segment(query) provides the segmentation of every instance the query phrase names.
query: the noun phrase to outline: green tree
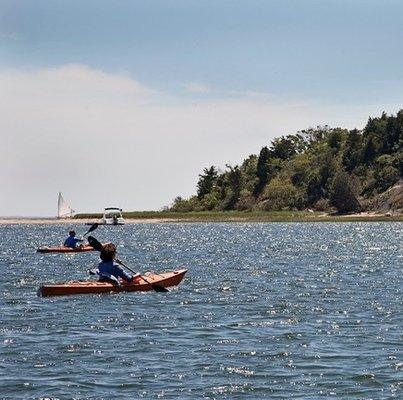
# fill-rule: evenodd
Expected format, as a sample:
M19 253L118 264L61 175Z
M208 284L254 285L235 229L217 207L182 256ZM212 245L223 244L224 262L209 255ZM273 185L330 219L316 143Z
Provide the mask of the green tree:
M218 172L215 167L205 168L199 176L197 187L197 195L187 199L177 198L171 209L184 211L237 209L244 210L259 208L279 209L284 208L300 208L308 205L325 210L331 202L340 212L353 211L359 208L358 194L365 197L366 204L370 205L372 197L387 189L403 177L403 109L394 116L384 113L379 117L369 119L363 131L354 130L348 131L341 128L318 127L300 131L293 135L283 136L272 141L270 145L262 148L259 155L251 155L244 160L240 167L229 167L225 172Z
M243 189L240 194L240 198L236 204L235 209L240 211L253 209L255 205L255 198L254 198L249 190Z
M306 191L307 199L307 205L311 206L313 205L320 199L324 196L324 189L321 183L321 177L318 170L314 170L312 171L311 171L308 178L308 182Z
M213 190L215 183L217 179L218 172L215 166L211 166L210 168L204 168L203 172L204 173L199 175L199 180L197 184L197 196L200 201L205 195L209 194Z
M171 207L171 211L178 212L186 212L193 211L193 208L191 203L186 199L184 199L180 196L178 196L174 199L173 204Z
M240 168L243 176L242 181L243 179L243 189L244 189L251 193L253 192L257 184L258 180L256 172L257 171L258 157L257 155L251 155L244 160ZM255 198L253 201L255 202Z
M399 181L399 172L397 169L390 165L388 165L375 173L376 183L377 188L381 192L386 190L392 186Z
M304 199L302 193L289 181L285 181L279 178L273 178L268 184L265 188L262 197L264 198L263 207L266 210L279 210L293 208L303 208L304 204Z
M355 130L350 131L347 136L345 148L343 154L342 161L346 171L351 172L359 165L361 156L362 136L358 130L354 129Z
M327 143L328 147L336 151L336 152L339 151L342 145L343 137L343 131L340 129L334 129L330 130L327 136Z
M303 138L305 143L307 143L308 148L311 144L320 142L324 140L330 129L327 125L324 126L318 126L315 128L311 128L299 131L299 136L300 134Z
M217 209L217 211L220 207L220 201L218 192L213 192L206 194L201 201L201 205L203 209L203 210L207 210L209 211Z
M394 166L398 169L399 173L400 179L403 179L403 153L401 150L400 153L399 151L395 157L395 160L396 166Z
M226 198L224 202L224 210L230 210L234 209L237 202L239 201L242 188L242 174L240 168L237 166L233 167L229 165L225 166L230 170L226 173L227 183L227 189Z
M289 161L288 168L290 169L289 173L292 182L294 186L299 187L304 187L307 185L308 177L310 173L311 167L311 160L307 154L300 154L295 157L290 163Z
M355 194L354 187L351 179L349 175L344 171L339 171L334 177L331 183L329 191L329 196L330 204L335 207L341 213L356 211L360 210L360 205L357 198Z
M291 135L290 136L277 138L272 141L270 149L270 153L271 157L280 159L285 160L289 159L294 156L297 152L297 146Z
M317 157L317 164L319 168L320 184L326 195L326 192L332 179L335 174L339 169L339 163L333 152L328 150L324 152Z
M267 183L268 179L268 174L269 170L268 166L268 162L270 155L269 149L265 145L261 150L258 158L256 174L257 178L257 182L253 192L254 197L258 197L262 190Z
M374 142L373 136L369 136L362 150L362 158L361 156L362 162L366 165L368 165L372 164L376 155L376 150Z
M376 187L379 192L383 192L393 185L398 181L400 177L399 170L396 165L396 158L390 155L386 154L381 156L377 159L374 175L376 184Z

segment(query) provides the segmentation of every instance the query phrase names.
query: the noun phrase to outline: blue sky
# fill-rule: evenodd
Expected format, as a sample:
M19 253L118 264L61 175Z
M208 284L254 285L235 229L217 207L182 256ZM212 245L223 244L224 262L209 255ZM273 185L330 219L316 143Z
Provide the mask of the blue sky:
M170 189L162 187L160 192L149 192L140 199L134 192L124 200L124 190L117 197L117 202L133 209L157 208L169 203L176 194L188 195L193 192L200 168L212 164L238 163L251 152L258 152L271 138L313 125L326 123L350 127L362 127L369 115L380 111L395 112L403 105L403 2L395 0L373 1L347 0L213 1L0 1L0 69L9 92L2 102L5 116L23 109L18 118L24 119L38 138L45 125L50 132L58 130L57 122L44 115L39 121L26 101L25 87L35 92L37 106L60 105L59 111L68 119L72 105L58 95L76 90L72 99L93 98L94 115L102 116L116 105L127 110L127 115L138 110L139 104L157 104L161 107L148 110L150 118L122 139L130 141L136 135L148 136L157 129L150 121L166 128L160 131L161 139L182 130L195 135L189 142L199 141L203 132L214 131L216 153L210 152L208 139L200 145L205 154L191 157L180 166L184 171ZM100 128L71 110L70 119L75 121L76 134L81 131L83 135ZM13 203L0 204L0 214L33 214L35 210ZM184 121L180 113L185 112L188 104L202 110L193 121ZM37 214L52 215L52 205L31 188L45 206ZM6 121L0 133L16 129L11 135L24 137L25 133ZM244 118L236 121L237 126L230 127L231 112L244 113ZM9 143L10 149L30 153L22 147L26 140ZM63 184L78 204L79 193L75 195L73 181ZM123 78L136 93L136 101L124 91ZM264 114L273 119L271 111L280 119L273 125L264 121ZM164 114L173 109L178 117L168 123ZM119 125L116 113L102 123ZM40 88L46 93L57 88L52 99L45 99ZM52 140L44 140L43 145L52 153ZM211 114L218 104L224 111L219 115ZM169 160L162 157L160 163L176 168ZM108 81L107 88L94 85L94 78L99 83ZM82 208L89 209L93 201L82 201ZM47 197L55 190L49 180ZM182 158L192 149L183 145ZM113 198L100 198L97 207ZM2 183L12 185L7 176L2 176ZM140 173L141 167L133 162L132 167ZM154 142L146 142L145 153ZM26 81L24 88L13 86ZM10 106L10 95L16 104ZM79 91L81 82L86 91ZM258 115L263 106L268 109ZM221 120L227 111L229 118ZM161 141L155 136L155 146ZM59 87L61 80L67 85ZM74 134L66 131L60 135ZM204 130L199 127L206 122Z
M42 67L71 63L79 63L112 72L125 71L146 84L170 91L179 91L181 83L188 81L205 82L222 91L263 91L278 95L318 99L329 102L367 102L392 99L397 95L392 90L397 86L402 89L403 65L403 1L356 1L352 0L286 1L100 1L1 1L2 66ZM14 36L15 40L8 40L4 35Z

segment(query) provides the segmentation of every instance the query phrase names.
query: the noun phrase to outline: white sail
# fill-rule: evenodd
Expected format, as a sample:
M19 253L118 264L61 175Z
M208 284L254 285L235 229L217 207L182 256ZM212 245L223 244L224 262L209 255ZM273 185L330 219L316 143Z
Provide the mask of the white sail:
M58 218L69 218L73 216L74 211L70 206L64 199L61 193L62 192L59 192L58 201Z

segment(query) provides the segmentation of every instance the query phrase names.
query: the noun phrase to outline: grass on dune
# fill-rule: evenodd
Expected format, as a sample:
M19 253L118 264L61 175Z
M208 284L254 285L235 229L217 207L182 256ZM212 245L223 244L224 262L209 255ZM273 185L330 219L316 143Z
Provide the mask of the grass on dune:
M263 221L294 222L335 221L403 221L403 216L399 215L395 216L381 215L328 215L322 212L292 211L214 211L186 212L158 211L135 211L131 212L124 212L122 216L126 219L158 219L189 222L206 221L216 222L235 221L256 222ZM80 219L101 219L103 214L97 213L92 214L78 214L74 217Z

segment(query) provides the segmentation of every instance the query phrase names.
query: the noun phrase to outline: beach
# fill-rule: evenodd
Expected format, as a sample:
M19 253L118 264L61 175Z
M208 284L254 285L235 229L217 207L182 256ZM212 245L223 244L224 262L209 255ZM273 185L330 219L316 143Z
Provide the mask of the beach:
M99 219L67 219L45 218L0 218L0 225L12 225L16 224L29 225L58 225L62 224L70 226L77 225L82 225L94 223L99 222ZM174 222L177 220L173 219L148 219L130 219L126 220L126 224L147 223L153 223Z
M383 213L367 212L339 215L325 213L287 212L270 212L266 213L256 212L226 212L192 213L140 212L132 212L130 217L125 216L125 224L153 223L154 224L163 223L186 222L371 222L382 221L399 222L403 221L403 216L400 212L388 213ZM28 224L35 225L59 225L61 224L70 226L79 225L87 225L101 222L99 218L84 217L60 219L55 218L33 217L12 217L8 218L0 218L0 225Z

